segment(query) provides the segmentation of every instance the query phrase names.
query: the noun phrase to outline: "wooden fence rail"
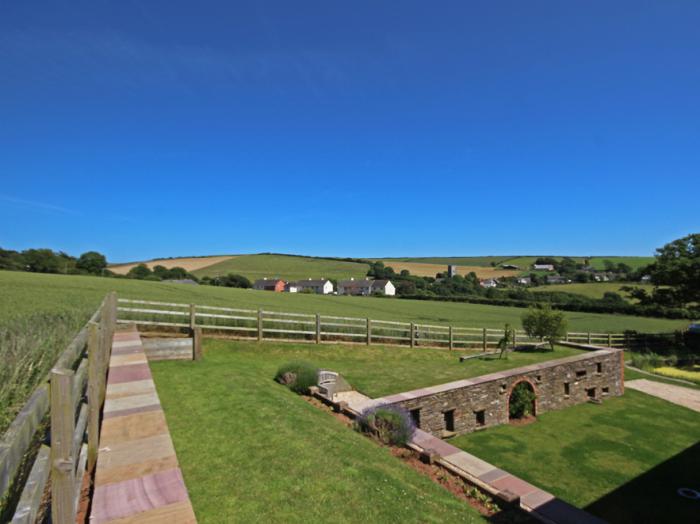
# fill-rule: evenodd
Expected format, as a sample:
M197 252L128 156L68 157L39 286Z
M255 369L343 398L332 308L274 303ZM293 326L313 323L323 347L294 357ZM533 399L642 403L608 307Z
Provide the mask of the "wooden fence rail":
M207 334L236 339L305 342L312 343L345 343L394 345L414 347L481 350L485 351L497 348L499 341L504 335L503 329L427 324L342 316L235 308L149 301L120 298L117 323L133 323L146 328L150 326L174 328L197 327ZM569 333L567 341L618 347L622 347L626 340L624 335L619 333ZM513 330L511 338L513 344L533 341L521 330ZM171 321L173 315L188 316L189 324Z
M0 496L2 515L14 524L31 524L48 516L39 514L43 500L49 500L48 512L54 524L74 524L80 499L83 476L91 473L95 465L99 439L99 419L105 396L106 376L112 338L116 326L117 298L115 293L109 293L98 309L61 354L44 382L37 387L0 440Z

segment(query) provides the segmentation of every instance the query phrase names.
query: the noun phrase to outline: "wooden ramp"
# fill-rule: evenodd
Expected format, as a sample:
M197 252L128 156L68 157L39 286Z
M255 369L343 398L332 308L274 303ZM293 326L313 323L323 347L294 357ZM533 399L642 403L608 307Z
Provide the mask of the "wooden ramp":
M90 520L91 524L137 522L177 524L197 522L194 514L179 466L166 421L138 332L134 331L115 332L108 376Z

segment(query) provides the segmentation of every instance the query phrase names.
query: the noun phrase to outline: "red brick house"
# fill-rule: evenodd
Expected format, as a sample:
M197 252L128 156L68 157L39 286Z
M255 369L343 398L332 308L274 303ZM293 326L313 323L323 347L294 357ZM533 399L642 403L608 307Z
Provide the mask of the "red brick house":
M278 279L270 279L264 278L255 281L253 288L257 290L261 290L279 292L284 292L286 283L284 280Z

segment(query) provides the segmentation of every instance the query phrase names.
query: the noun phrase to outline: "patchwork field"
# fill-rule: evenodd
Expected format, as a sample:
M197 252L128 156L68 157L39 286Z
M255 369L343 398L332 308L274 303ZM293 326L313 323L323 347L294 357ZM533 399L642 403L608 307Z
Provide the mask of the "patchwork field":
M183 257L160 259L156 259L142 262L152 269L159 264L169 269L175 267L181 267L187 271L192 272L236 257L233 255L222 255L220 256L190 257ZM108 268L116 274L125 275L131 269L141 262L132 262L134 263L112 265Z
M376 319L446 324L458 326L502 328L506 322L518 327L524 309L461 303L421 301L381 298L285 294L260 291L97 277L40 274L0 271L0 359L4 364L0 369L0 432L4 429L23 404L28 395L49 370L55 358L95 310L107 292L116 291L124 298L143 299L245 308L263 308L271 310L344 316L368 317ZM649 332L669 331L685 327L685 321L627 316L566 312L572 331L618 332L627 329Z
M259 254L261 255L244 255L233 257L194 271L198 277L208 276L213 277L233 273L240 274L252 280L267 277L274 277L289 280L298 280L310 278L329 278L333 279L364 278L369 268L367 264L347 261L280 255Z
M437 264L418 262L410 262L404 261L383 259L384 265L392 267L397 273L405 269L410 271L412 275L418 276L435 277L437 273L445 273L447 269L447 264ZM473 271L480 279L493 278L497 278L511 276L517 276L521 271L504 270L488 266L468 265L458 265L458 274L465 276Z
M623 396L606 400L601 405L585 404L563 410L540 415L534 423L523 426L501 426L452 439L452 443L612 523L666 522L681 523L696 522L697 501L682 498L675 492L679 487L695 487L700 466L700 414L662 400L628 389Z
M552 257L556 259L560 259L564 257L557 255L538 255L536 256L494 256L472 257L442 257L388 258L382 259L386 262L403 261L403 262L433 264L441 265L454 264L468 266L480 266L485 267L494 264L498 266L502 264L511 264L519 266L522 271L529 270L537 258L546 257ZM609 260L614 263L624 263L635 269L648 265L654 261L654 257L637 256L633 257L609 256L593 256L589 257L573 256L574 260L582 263L587 259L590 265L596 269L605 270L605 260Z

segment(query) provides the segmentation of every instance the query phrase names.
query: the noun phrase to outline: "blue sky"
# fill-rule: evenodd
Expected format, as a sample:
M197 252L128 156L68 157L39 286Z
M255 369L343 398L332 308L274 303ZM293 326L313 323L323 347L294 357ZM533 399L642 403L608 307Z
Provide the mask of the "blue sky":
M700 4L696 1L619 1L289 2L93 1L0 3L0 247L18 249L43 246L75 253L97 248L115 262L166 256L270 251L335 256L399 256L515 254L646 255L665 242L700 229Z

